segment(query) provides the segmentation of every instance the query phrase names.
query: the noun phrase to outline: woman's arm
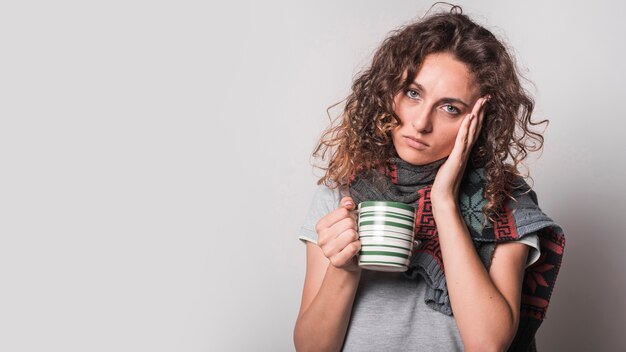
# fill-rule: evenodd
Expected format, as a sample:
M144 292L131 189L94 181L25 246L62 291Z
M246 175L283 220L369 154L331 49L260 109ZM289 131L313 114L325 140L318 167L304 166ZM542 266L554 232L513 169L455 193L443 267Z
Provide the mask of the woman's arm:
M529 250L525 244L515 243L500 244L496 246L489 273L484 267L474 247L469 232L461 215L457 204L459 189L471 150L480 132L484 118L484 105L489 100L488 96L477 99L471 112L461 123L454 146L448 158L438 171L431 189L431 198L433 213L437 227L448 291L452 308L466 351L502 351L507 349L515 335L519 321L520 296L524 267Z
M294 342L297 351L339 351L343 344L360 275L361 270L349 271L331 265L318 246L307 242L307 268L300 310L296 323L294 333Z
M351 212L354 208L354 203L350 197L345 197L340 202L341 206L320 219L316 225L316 232L318 236L318 245L307 242L307 266L301 306L294 330L294 343L297 351L338 351L342 347L350 317L355 295L361 275L361 269L355 260L361 246L358 236L355 215Z
M448 291L452 308L466 351L506 351L514 337L518 326L522 280L528 253L528 245L513 242L497 245L489 272L485 268L476 251L467 228L455 201L451 199L433 203L433 214L436 222L445 271Z

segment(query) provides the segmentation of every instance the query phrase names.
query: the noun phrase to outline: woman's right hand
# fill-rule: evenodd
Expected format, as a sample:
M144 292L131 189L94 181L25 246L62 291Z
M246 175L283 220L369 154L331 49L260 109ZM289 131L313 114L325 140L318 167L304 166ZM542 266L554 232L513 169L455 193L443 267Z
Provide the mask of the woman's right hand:
M361 248L361 244L357 230L356 216L352 211L355 207L354 202L351 197L345 197L341 199L339 208L336 209L320 219L316 225L316 229L318 236L318 245L333 266L349 271L359 271L362 269L358 265L356 256L359 252Z

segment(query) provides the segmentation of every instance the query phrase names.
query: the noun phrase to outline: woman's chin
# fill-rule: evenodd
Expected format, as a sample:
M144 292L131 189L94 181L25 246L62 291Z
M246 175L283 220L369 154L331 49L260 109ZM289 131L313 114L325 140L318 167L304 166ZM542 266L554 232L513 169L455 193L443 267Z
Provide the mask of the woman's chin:
M406 162L415 166L420 166L429 164L447 157L448 156L433 156L425 153L421 155L415 155L419 153L412 151L409 153L405 152L401 153L397 153L399 157Z

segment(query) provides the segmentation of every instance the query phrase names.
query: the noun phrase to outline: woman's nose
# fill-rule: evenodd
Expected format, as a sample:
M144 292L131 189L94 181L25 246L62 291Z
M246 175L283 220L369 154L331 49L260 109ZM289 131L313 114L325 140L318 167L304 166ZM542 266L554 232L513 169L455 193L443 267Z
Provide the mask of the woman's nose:
M432 112L430 108L425 107L422 109L417 109L414 116L412 117L411 124L415 130L421 133L429 133L432 129L431 116Z

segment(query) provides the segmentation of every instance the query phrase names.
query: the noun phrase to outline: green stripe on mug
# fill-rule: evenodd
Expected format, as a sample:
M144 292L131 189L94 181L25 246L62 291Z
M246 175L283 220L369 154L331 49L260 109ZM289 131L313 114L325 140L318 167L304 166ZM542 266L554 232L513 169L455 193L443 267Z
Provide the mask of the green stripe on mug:
M382 261L361 261L362 264L380 264L385 265L394 266L402 268L404 268L404 266L399 264L390 263Z
M394 252L382 251L361 251L360 254L364 256L372 255L391 256L407 259L410 257L406 254L398 253Z
M374 217L378 216L392 218L399 219L411 222L414 222L414 217L411 217L406 215L398 214L385 213L375 212L368 212L370 211L366 212L359 213L359 219L366 218Z
M409 249L405 247L391 245L381 244L362 244L362 248L365 247L386 247L399 249L407 251L409 251Z
M359 204L359 208L361 208L371 206L382 206L393 207L406 210L413 212L415 212L415 208L411 206L404 203L399 202L385 201L364 201Z
M391 235L387 235L383 237L385 237L394 239L399 240L405 241L411 244L412 240L408 239L410 237L400 237ZM376 235L361 235L358 237L363 238L375 238L380 237L382 236Z

